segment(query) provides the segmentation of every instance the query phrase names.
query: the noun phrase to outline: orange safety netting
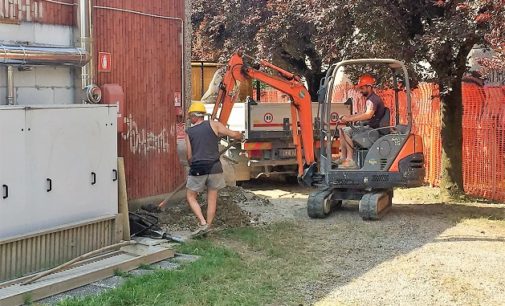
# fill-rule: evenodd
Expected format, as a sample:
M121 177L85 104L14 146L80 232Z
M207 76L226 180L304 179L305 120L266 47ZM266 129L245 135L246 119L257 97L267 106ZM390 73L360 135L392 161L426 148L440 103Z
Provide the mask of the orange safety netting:
M505 201L505 87L481 87L471 84L463 84L463 101L464 105L463 120L463 172L465 191L469 194L495 200Z
M472 195L505 202L505 87L479 87L472 84L464 83L462 87L463 101L463 171L464 185L466 193ZM441 121L439 89L435 84L421 83L412 93L413 132L423 137L426 169L426 182L435 186L439 184L441 172ZM343 85L334 89L332 103L343 103L349 98L353 98L353 112L364 112L365 102L364 98L352 85ZM386 89L377 91L391 111L391 117L393 121L397 112L394 102L394 90ZM261 95L261 102L287 102L286 97L280 92L273 90L264 90ZM400 123L406 123L406 96L405 92L399 92L399 103Z

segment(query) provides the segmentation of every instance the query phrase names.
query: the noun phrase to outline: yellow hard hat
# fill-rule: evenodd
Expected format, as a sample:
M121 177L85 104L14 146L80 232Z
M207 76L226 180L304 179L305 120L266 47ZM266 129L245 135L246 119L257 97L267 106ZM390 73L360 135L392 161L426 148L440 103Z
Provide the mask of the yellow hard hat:
M206 113L206 109L204 103L200 102L192 102L188 110L188 114L196 112L197 113L201 113L205 114Z

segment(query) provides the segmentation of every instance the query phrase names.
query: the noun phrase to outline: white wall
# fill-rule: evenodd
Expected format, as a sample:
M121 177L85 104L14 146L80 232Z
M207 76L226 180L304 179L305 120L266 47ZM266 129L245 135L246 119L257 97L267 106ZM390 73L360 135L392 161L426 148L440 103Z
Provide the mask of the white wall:
M70 67L56 66L52 67L46 66L30 67L28 71L20 71L15 68L14 77L16 100L17 104L21 105L58 104L70 104L75 102L74 75L80 70ZM11 44L25 43L43 45L73 46L73 27L66 26L48 25L24 22L19 25L4 24L0 24L0 43ZM0 65L0 105L7 105L7 70L5 66Z
M470 53L468 59L468 65L470 66L470 70L473 71L475 70L478 71L482 68L478 63L478 58L490 58L493 56L494 52L490 50L487 50L478 46L475 46ZM486 85L495 86L501 86L505 85L505 71L493 71L489 76L488 74L486 81Z

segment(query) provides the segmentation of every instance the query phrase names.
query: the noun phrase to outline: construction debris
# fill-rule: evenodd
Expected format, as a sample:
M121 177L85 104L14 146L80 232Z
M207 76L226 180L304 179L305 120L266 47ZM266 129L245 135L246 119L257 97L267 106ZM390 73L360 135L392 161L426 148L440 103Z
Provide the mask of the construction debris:
M243 210L239 205L253 205L260 206L271 205L270 201L240 187L227 187L219 191L217 206L218 206L217 213L213 225L218 228L230 228L250 226L258 224L258 216ZM165 211L154 214L160 221L161 227L169 232L178 231L189 231L193 230L198 226L198 222L188 205L185 199L172 205L166 207ZM198 200L201 204L204 215L206 214L207 204L206 193L199 194Z

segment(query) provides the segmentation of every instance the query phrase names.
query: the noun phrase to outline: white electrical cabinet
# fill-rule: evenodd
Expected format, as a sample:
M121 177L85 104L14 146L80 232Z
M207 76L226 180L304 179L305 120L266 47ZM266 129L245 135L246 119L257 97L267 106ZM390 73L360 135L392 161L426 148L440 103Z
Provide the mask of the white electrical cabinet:
M0 107L0 240L96 218L118 214L117 195L117 107L109 105L66 105L61 106Z

